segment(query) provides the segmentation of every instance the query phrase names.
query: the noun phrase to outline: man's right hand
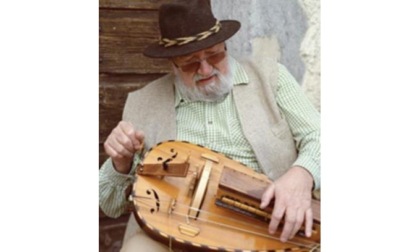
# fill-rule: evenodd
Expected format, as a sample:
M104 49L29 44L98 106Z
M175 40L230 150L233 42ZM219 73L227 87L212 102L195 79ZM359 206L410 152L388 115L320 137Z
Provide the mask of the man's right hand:
M130 122L120 121L118 125L113 129L111 133L107 138L104 144L104 148L106 153L111 157L114 166L117 171L121 173L128 174L130 171L133 157L136 152L141 149L143 144L144 138L144 132L135 129L133 125Z

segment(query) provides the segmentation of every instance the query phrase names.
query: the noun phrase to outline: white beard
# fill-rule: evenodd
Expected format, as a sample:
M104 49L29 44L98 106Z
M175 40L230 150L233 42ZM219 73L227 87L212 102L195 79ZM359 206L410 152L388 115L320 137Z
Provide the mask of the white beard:
M175 85L182 97L190 101L194 101L215 102L223 100L226 96L233 88L233 75L231 69L231 65L229 64L227 73L225 74L220 73L217 69L213 68L213 71L210 76L216 75L216 80L210 83L203 86L198 86L196 82L204 77L196 73L193 80L194 82L192 86L189 86L184 83L179 76L178 70L176 68L175 77Z

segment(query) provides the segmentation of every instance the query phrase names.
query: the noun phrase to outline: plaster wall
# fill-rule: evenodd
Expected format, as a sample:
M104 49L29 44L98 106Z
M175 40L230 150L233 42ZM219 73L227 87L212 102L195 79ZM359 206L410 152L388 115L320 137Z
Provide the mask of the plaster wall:
M212 8L217 19L235 19L241 22L241 30L228 41L228 47L231 54L237 58L246 57L253 55L274 57L281 63L285 65L300 84L311 101L319 111L320 109L320 8L319 0L263 0L211 0Z

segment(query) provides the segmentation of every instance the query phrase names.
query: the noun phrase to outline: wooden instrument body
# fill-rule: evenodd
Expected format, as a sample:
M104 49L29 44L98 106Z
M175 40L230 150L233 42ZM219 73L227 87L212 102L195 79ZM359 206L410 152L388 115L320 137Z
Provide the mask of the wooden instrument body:
M270 183L266 176L258 173L240 163L204 147L185 142L169 141L157 145L146 153L143 165L156 163L171 156L171 162L178 160L188 160L189 164L188 172L185 177L154 176L142 175L139 170L133 188L132 196L135 207L135 215L138 223L151 237L173 247L180 247L195 251L317 251L313 249L320 243L320 225L315 221L315 231L311 239L298 235L289 242L283 243L279 241L280 229L273 235L268 234L268 224L254 218L240 214L215 204L224 192L219 187L219 182L225 167L251 177L257 181L264 181ZM193 189L199 183L200 173L205 165L211 161L211 170L203 199L200 205L197 219L195 213L191 214L190 206L196 193ZM250 201L245 204L258 206L259 202ZM247 197L240 196L241 201L248 201ZM248 185L251 190L256 188L252 184ZM257 190L261 191L265 188L261 187Z

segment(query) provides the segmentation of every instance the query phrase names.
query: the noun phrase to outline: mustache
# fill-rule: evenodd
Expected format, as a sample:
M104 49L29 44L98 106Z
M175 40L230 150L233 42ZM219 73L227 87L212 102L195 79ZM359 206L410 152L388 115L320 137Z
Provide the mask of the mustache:
M220 79L221 74L219 70L215 69L213 69L213 70L209 75L205 76L199 74L195 74L193 78L194 82L196 82L202 80L207 79L211 77L215 76Z
M233 82L232 73L229 69L226 74L221 73L218 69L213 69L211 73L205 76L199 74L195 74L192 79L194 83L192 86L184 83L181 79L179 75L176 74L175 85L182 96L187 99L191 101L201 101L210 102L219 101L223 99L229 93L233 86ZM203 86L197 85L198 81L212 77L212 76L216 76L215 80Z

